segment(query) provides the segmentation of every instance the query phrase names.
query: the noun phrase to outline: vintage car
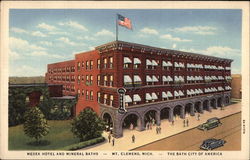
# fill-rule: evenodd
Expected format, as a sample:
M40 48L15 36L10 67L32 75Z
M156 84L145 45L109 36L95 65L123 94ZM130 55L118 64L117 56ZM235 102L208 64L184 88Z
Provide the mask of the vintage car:
M220 118L215 117L213 118L211 118L207 120L207 122L202 124L198 126L198 129L206 131L207 130L217 127L222 124L219 119Z
M204 141L203 142L200 147L200 149L207 150L211 150L219 147L224 145L226 142L226 141L221 139L217 139L211 138L213 139L208 139Z

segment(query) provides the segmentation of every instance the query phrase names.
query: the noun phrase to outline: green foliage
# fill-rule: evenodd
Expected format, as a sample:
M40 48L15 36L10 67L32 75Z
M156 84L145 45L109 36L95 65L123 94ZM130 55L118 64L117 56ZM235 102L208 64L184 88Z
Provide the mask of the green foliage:
M83 110L78 116L74 118L72 122L72 126L71 130L74 135L80 139L80 141L84 141L95 138L100 137L102 133L105 128L105 125L102 119L98 117L98 116L95 112L90 109L86 108L88 109Z
M76 150L84 148L95 144L100 143L105 141L105 138L103 137L99 137L97 138L91 139L87 141L81 142L76 144L70 145L60 149L61 150Z
M28 136L32 138L35 138L38 143L40 139L49 133L49 127L47 123L47 121L44 117L43 113L36 107L31 107L26 113L25 111L24 118L24 133Z

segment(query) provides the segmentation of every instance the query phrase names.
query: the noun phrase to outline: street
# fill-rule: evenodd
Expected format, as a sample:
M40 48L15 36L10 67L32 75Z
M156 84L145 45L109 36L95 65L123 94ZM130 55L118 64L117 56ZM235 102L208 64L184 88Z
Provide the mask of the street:
M226 117L221 119L222 125L213 129L207 131L203 131L196 128L191 129L175 135L168 137L152 143L133 149L137 151L148 150L154 151L155 150L171 150L192 151L196 151L201 150L199 147L202 143L205 140L211 138L222 139L226 140L226 144L224 146L214 149L215 150L221 151L236 150L240 150L241 148L241 112Z

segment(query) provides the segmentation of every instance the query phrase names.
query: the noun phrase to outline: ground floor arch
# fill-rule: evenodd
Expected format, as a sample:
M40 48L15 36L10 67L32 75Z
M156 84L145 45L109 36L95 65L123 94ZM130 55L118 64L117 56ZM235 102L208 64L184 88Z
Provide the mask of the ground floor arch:
M189 115L194 116L194 104L190 103L189 103L185 105L185 115Z
M160 118L161 120L166 119L170 121L171 119L171 109L168 107L164 108L160 111Z
M202 104L203 106L203 110L207 111L211 111L210 110L209 100L204 100Z
M113 127L113 121L112 117L109 113L105 112L107 113L104 113L102 118L106 125L107 127L108 125L108 129L109 128Z
M194 109L195 107L195 112L200 113L204 112L202 110L202 106L200 101L196 102L195 102L194 106L195 105Z
M222 107L222 97L219 97L217 100L217 107Z
M211 99L210 101L210 105L213 109L217 109L216 100L215 99Z
M226 105L230 104L230 99L227 95L225 98L225 103Z
M156 124L157 117L156 113L157 115L157 111L155 110L151 110L147 111L144 115L144 123L146 127L146 124L150 122L150 123L155 124Z
M185 118L184 111L185 113L183 106L179 105L178 105L174 107L173 112L173 116L175 117L175 121L176 120L180 118Z
M139 116L133 113L132 113L128 115L124 118L124 119L122 123L122 128L125 129L131 129L131 130L135 129L139 126L141 122L140 123L140 118L138 117Z

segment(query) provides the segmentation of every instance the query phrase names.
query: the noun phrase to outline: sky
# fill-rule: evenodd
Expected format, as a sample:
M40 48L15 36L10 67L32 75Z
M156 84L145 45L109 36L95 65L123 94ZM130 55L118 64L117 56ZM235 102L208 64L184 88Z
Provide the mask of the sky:
M118 13L128 18L132 21L133 30L129 30L123 27L119 26L118 31L119 40L147 45L163 48L190 52L219 57L232 59L232 74L241 73L241 45L242 11L238 9L212 9L208 10L200 9L141 9L128 9L124 10L106 9L11 9L9 16L9 45L10 49L9 58L9 76L44 76L47 68L47 64L74 59L74 54L81 52L92 50L97 46L110 42L115 40L116 29L116 14Z

